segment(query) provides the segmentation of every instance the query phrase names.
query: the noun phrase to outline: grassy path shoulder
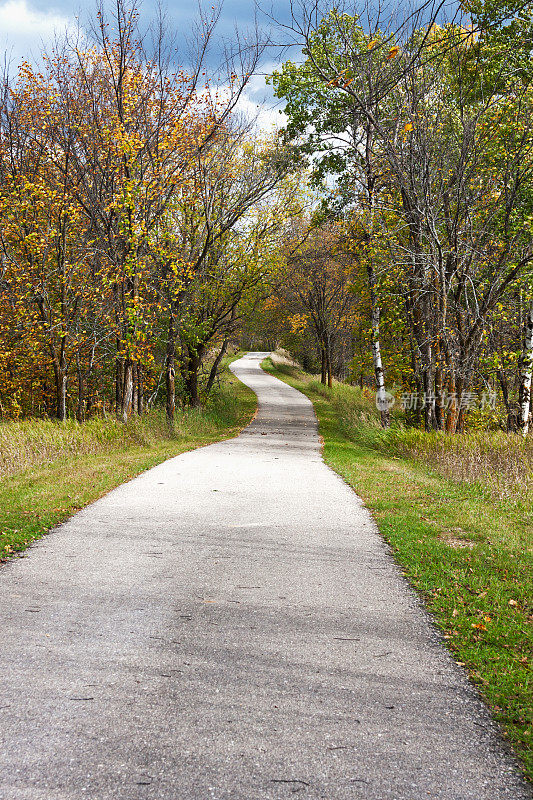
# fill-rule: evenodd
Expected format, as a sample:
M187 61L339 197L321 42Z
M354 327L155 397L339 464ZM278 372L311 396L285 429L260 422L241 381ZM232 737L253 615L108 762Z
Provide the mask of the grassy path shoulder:
M0 432L11 445L8 474L0 479L0 562L17 555L59 523L116 487L158 464L183 452L237 435L253 416L256 409L256 396L226 369L218 389L214 391L205 408L177 410L174 430L170 430L163 412L151 412L141 419L133 419L125 425L112 419L90 421L81 426L72 421L61 425L52 421L31 420L20 423L5 423ZM26 469L16 469L18 465L29 464Z
M390 545L404 573L423 598L458 662L464 665L522 762L527 776L533 780L533 760L531 659L533 640L531 608L533 565L530 517L517 505L489 501L480 487L447 479L412 459L384 453L378 431L362 424L360 428L346 425L340 403L335 401L335 392L323 387L312 377L294 368L275 364L268 358L262 365L267 371L305 393L313 402L324 443L323 458L361 497L372 512L381 533ZM342 403L351 387L342 386Z

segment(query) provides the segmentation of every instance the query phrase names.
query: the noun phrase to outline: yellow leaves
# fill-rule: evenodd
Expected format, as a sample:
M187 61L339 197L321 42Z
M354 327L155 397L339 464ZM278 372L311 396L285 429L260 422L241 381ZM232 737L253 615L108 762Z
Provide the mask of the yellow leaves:
M308 323L308 318L306 314L296 314L289 318L289 322L291 329L292 333L303 333L307 327Z
M391 60L397 57L400 51L400 50L399 46L395 45L390 49L388 54L387 56L387 60Z
M443 37L441 34L443 29L439 26L437 24L433 24L430 29L428 33L428 47L433 47L443 41Z
M403 141L406 141L408 134L412 132L414 129L414 124L410 121L404 125L402 129L403 135Z

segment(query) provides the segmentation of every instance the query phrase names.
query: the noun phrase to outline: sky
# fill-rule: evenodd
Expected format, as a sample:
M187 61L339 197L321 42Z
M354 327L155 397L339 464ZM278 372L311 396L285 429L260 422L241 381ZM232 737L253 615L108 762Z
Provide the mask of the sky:
M67 27L76 28L78 18L82 25L95 16L97 0L36 0L0 0L0 56L4 51L13 66L23 59L37 60L44 47L52 41L55 33L62 32ZM254 28L255 19L264 32L269 32L272 40L279 44L287 40L289 34L283 28L291 19L291 0L256 0L267 13L256 10L255 0L222 0L221 14L215 35L215 43L234 40L236 27L243 33ZM251 117L257 116L258 125L267 131L286 122L278 101L273 97L271 88L265 85L264 75L271 73L285 58L299 59L299 47L283 52L278 46L266 49L260 69L251 79L241 100L241 110ZM187 66L185 39L194 28L194 23L198 16L198 0L160 0L165 10L169 31L175 34L183 49L182 65ZM138 0L141 4L141 27L156 16L158 0ZM381 0L385 7L392 1L390 8L398 10L410 0ZM212 4L221 0L202 0L207 14L211 13ZM209 58L211 68L216 67L216 51ZM457 7L457 0L444 0L448 7ZM105 4L113 4L113 0L103 0ZM308 0L294 0L296 5ZM271 18L280 22L277 27Z
M0 54L6 53L9 60L14 66L24 58L35 61L46 45L53 41L54 35L68 27L76 28L78 19L83 23L97 6L93 0L81 5L68 0L0 0ZM279 64L280 50L276 48L266 51L261 67L249 83L240 108L252 117L257 114L260 127L268 129L275 125L283 124L283 118L269 88L265 86L264 74L272 71ZM216 33L216 41L233 38L236 25L243 32L254 28L255 17L266 31L273 25L266 15L256 12L253 0L224 0ZM163 0L162 5L166 12L169 28L176 33L178 42L184 41L198 15L196 0ZM290 0L267 0L265 7L277 19L286 23L290 20ZM145 0L141 6L141 21L147 23L156 13L156 0ZM279 42L282 30L273 34ZM212 4L205 2L205 7L209 13ZM214 67L215 53L210 59Z

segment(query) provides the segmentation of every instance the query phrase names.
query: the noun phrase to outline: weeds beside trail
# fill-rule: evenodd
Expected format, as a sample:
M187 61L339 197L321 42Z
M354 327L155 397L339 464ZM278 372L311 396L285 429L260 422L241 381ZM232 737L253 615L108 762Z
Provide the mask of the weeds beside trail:
M134 416L126 425L113 419L93 419L82 425L72 421L64 423L33 419L16 422L0 423L0 561L21 551L55 525L117 486L165 460L188 450L236 435L250 420L256 408L256 395L241 383L226 368L219 387L213 391L204 409L177 409L173 429L169 428L163 411L155 410L140 418Z
M374 404L356 388L336 383L330 391L313 377L290 366L275 366L267 358L262 367L306 394L313 402L324 441L324 460L354 488L370 509L383 536L389 542L404 573L424 598L457 661L465 666L524 765L527 776L533 778L532 692L531 659L533 649L532 602L533 594L533 507L532 498L533 445L514 436L478 433L452 437L406 429L397 421L389 431L381 429Z

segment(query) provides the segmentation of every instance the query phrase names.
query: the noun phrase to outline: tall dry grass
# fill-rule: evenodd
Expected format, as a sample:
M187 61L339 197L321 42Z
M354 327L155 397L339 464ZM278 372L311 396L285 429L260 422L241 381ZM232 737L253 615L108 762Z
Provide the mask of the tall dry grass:
M410 456L436 470L445 477L455 480L478 484L488 489L491 497L498 499L518 499L527 497L533 490L533 439L529 437L525 439L519 436L502 432L473 432L461 435L448 435L444 433L427 433L420 431L396 430L391 433L390 441L394 445L397 454Z
M125 425L114 419L94 418L82 425L72 420L62 423L44 419L28 419L12 422L4 422L0 424L0 478L18 473L32 467L48 464L62 458L100 453L134 445L141 446L148 446L156 439L166 434L159 413L152 413L145 418L133 419Z
M475 431L460 435L450 435L440 432L428 432L406 427L400 414L393 417L392 427L386 431L381 428L377 411L371 398L365 396L358 388L336 383L333 388L332 399L346 436L390 455L412 458L450 479L480 485L492 499L525 500L533 495L533 433L525 438L517 435L498 431ZM316 383L312 386L328 397L328 390Z
M92 455L136 447L149 447L162 439L177 438L208 438L215 435L222 426L237 424L238 404L228 384L224 384L214 391L206 407L199 409L177 409L174 426L170 429L163 410L155 409L140 417L133 417L125 424L112 417L101 417L90 419L82 425L72 419L62 423L44 419L29 419L0 423L0 479L22 472L27 469L80 455Z

